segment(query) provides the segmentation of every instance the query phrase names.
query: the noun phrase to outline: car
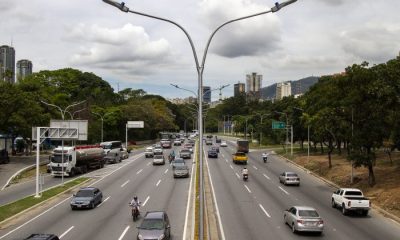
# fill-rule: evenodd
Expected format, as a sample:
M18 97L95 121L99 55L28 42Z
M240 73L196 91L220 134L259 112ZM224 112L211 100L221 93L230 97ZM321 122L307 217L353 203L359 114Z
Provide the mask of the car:
M145 158L152 158L154 155L153 151L153 147L147 147L145 150Z
M211 149L209 150L208 151L208 157L211 158L218 158L218 154L217 151L216 151L212 149Z
M186 149L188 149L192 154L193 152L193 148L191 144L189 143L185 144L184 144L183 148Z
M292 172L283 172L279 177L279 182L284 184L285 185L295 185L300 186L300 179L298 175L296 173Z
M129 158L129 154L126 148L122 148L121 153L121 158L124 159L128 159Z
M163 153L163 149L160 147L156 147L153 151L153 156L156 155L162 155Z
M185 142L185 138L183 137L181 137L180 140L182 144Z
M189 170L188 166L184 165L185 166L176 166L173 170L173 176L174 178L181 177L189 177Z
M104 161L108 163L114 163L121 162L123 158L121 149L119 148L114 148L116 149L112 149L107 152L106 156L104 156Z
M74 194L70 203L71 209L73 210L81 208L89 208L93 209L96 206L102 202L103 193L97 188L93 187L84 187L79 190L76 194Z
M207 138L206 141L206 145L212 145L213 143L212 139Z
M188 143L190 143L193 147L195 144L195 140L194 139L190 139L189 141L188 139Z
M300 232L317 232L321 235L324 227L324 223L322 219L314 208L305 206L294 206L284 211L284 220L285 224L288 224L291 228L293 233Z
M221 139L216 136L215 135L215 139L216 143L221 143Z
M220 146L223 147L227 147L227 145L226 141L221 141L221 142Z
M162 211L151 211L146 213L142 222L138 228L138 233L137 238L138 240L147 239L171 239L171 228L168 216L166 212Z
M172 163L172 167L173 169L178 166L184 166L185 164L185 163L184 159L180 158L176 158L172 161L171 165Z
M24 239L25 240L60 240L58 236L53 234L31 234L29 237Z
M181 149L179 154L180 158L186 159L190 159L191 157L191 151L189 149L183 148L185 149Z
M175 141L174 139L174 146L181 146L181 140L180 139L176 139Z
M163 165L165 164L165 160L164 155L154 155L153 160L153 165Z
M340 188L332 194L332 196L331 203L333 208L340 207L343 215L347 215L350 212L357 212L363 215L363 216L367 216L369 211L371 207L371 203L369 199L364 196L361 190L354 188Z
M219 147L217 146L212 146L211 149L217 151L215 152L219 153Z

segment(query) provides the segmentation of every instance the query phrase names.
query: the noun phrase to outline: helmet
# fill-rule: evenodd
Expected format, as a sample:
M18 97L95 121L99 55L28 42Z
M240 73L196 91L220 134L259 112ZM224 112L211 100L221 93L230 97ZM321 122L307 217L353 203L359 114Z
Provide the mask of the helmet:
M135 195L133 199L136 201L137 201L138 197L136 196Z
M247 169L245 166L244 169Z

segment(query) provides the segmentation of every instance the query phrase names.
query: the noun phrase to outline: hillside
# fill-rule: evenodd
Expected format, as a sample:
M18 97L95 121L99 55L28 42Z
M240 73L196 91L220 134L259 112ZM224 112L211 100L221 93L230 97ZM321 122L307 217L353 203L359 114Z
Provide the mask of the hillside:
M318 81L319 77L311 76L309 77L293 81L288 81L291 82L292 94L298 94L302 93L303 94L308 91L308 89ZM275 98L276 90L276 83L269 86L262 88L261 89L261 93L262 99L271 99Z

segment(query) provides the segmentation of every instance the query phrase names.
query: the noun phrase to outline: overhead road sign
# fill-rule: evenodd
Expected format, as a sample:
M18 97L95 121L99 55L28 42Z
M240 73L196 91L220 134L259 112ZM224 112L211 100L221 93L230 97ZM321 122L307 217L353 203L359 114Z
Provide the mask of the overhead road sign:
M272 129L285 129L286 125L285 126L285 122L273 121L272 124Z
M144 128L144 121L128 121L126 127L129 128Z
M50 119L50 128L74 128L78 129L78 139L76 140L86 141L88 138L88 120L56 120L52 119L51 121Z

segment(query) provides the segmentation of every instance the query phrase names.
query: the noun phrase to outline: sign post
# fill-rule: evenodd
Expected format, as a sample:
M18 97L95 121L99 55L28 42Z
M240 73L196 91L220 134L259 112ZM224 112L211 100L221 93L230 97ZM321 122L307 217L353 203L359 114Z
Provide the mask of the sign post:
M126 150L128 150L128 128L144 128L144 121L128 121L126 125L126 146L125 144Z

